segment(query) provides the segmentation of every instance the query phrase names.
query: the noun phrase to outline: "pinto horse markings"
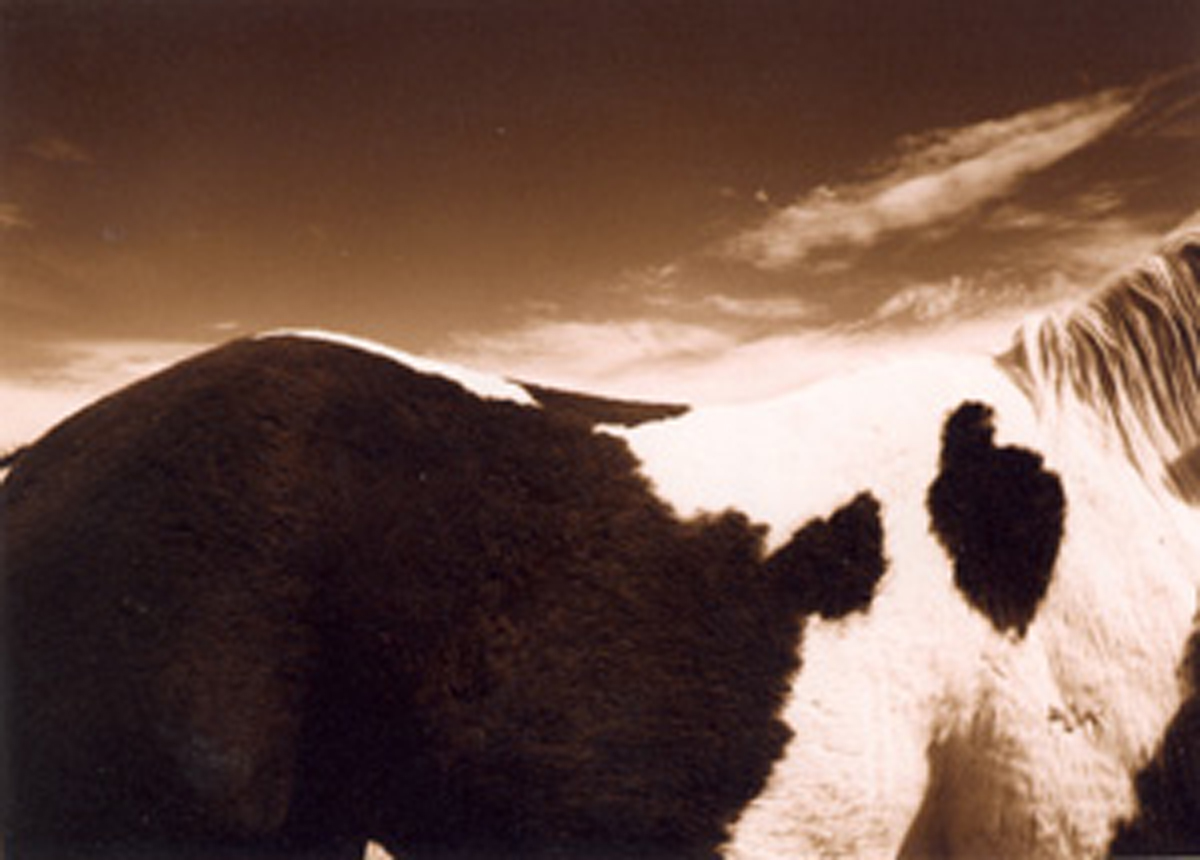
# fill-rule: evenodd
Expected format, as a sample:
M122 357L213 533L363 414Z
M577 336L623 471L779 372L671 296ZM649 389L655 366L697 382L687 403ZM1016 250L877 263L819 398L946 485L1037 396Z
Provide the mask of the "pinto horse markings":
M1115 856L1194 855L1200 851L1200 631L1192 636L1183 674L1190 695L1180 706L1164 732L1154 758L1138 773L1135 784L1139 801L1139 815L1121 823L1111 847Z
M5 817L15 855L56 857L83 845L116 858L137 850L159 858L189 851L316 857L355 856L370 837L398 854L711 856L741 808L759 791L788 736L777 712L799 659L802 622L808 612L865 609L872 583L883 571L878 504L864 495L799 529L778 556L765 558L762 529L735 511L681 520L651 493L622 441L591 429L592 421L644 417L635 407L563 394L547 409L482 395L347 344L308 336L235 342L119 392L58 427L20 458L4 487L13 799ZM854 577L852 598L838 600L836 576Z
M1007 355L911 357L756 405L689 409L622 404L459 372L341 336L310 333L237 342L109 397L57 428L18 457L2 491L13 782L5 820L19 847L102 842L120 857L136 841L157 857L234 848L245 856L356 857L369 837L401 856L716 857L769 860L809 856L1096 856L1114 850L1196 850L1196 691L1176 674L1192 635L1200 576L1200 298L1197 237L1185 237L1066 317L1030 325Z
M933 530L954 560L955 582L969 603L985 615L1000 632L1013 628L1023 637L1047 589L1063 535L1065 503L1061 481L1055 473L1044 470L1041 456L1019 447L995 448L992 410L982 403L963 403L946 421L940 458L941 471L929 491L928 502Z
M1186 840L1200 814L1196 791L1156 812L1166 795L1154 785L1196 785L1195 695L1175 675L1195 619L1200 581L1200 457L1200 235L1182 237L1063 318L1038 320L1019 333L1015 348L1001 357L920 356L822 383L774 401L728 409L698 409L671 422L635 427L625 433L655 486L685 514L734 506L770 526L775 541L808 512L831 509L850 487L868 487L881 504L888 563L868 612L831 625L818 616L805 625L802 669L793 680L782 714L793 734L767 785L736 821L725 855L738 860L823 856L945 856L1070 857L1103 855L1121 821L1131 821L1125 846L1152 845L1143 834L1168 819ZM1007 558L1004 572L979 563L979 548L1008 542L985 563ZM1177 839L1169 844L1198 852L1200 845Z

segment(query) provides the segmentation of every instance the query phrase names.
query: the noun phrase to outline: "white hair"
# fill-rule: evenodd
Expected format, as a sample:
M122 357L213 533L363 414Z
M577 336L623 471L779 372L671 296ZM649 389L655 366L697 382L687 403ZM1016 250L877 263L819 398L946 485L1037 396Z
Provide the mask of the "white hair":
M1192 504L1200 504L1200 232L1192 231L1169 241L1159 252L1065 315L1049 315L1018 330L1012 347L998 361L1045 413L1060 414L1074 403L1089 407L1109 434L1123 447L1127 456L1146 475Z

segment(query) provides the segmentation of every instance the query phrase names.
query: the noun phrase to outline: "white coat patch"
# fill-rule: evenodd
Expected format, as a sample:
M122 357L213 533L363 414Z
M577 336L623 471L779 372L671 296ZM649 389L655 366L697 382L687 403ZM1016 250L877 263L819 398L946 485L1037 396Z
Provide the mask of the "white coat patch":
M295 337L326 342L356 349L385 358L422 373L441 377L457 383L464 388L485 399L508 400L522 405L537 406L536 402L523 387L492 375L414 355L374 341L340 333L314 329L276 330L257 335L257 340L278 337Z

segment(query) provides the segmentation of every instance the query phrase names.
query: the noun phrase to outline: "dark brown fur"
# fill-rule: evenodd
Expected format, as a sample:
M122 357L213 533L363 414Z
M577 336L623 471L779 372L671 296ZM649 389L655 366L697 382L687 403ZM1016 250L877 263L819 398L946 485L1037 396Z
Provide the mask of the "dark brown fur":
M954 562L955 582L970 604L987 617L998 631L1013 629L1023 636L1048 588L1062 538L1066 504L1061 482L1056 474L1045 469L1040 455L1018 447L995 447L991 407L970 401L959 406L944 424L940 471L927 496L932 528Z
M16 856L54 856L86 846L107 855L353 857L371 837L402 856L712 857L736 813L760 790L788 735L776 715L797 662L806 591L790 581L822 575L811 568L839 551L827 544L774 571L762 557L762 530L735 513L682 522L651 494L626 446L572 418L471 395L454 384L342 346L284 338L234 343L115 394L62 425L23 455L3 487L3 524L10 768L5 815Z
M1138 813L1130 820L1120 824L1110 849L1114 856L1136 856L1159 855L1200 856L1200 632L1192 634L1184 664L1188 695L1166 728L1154 757L1136 776L1135 785L1138 801Z

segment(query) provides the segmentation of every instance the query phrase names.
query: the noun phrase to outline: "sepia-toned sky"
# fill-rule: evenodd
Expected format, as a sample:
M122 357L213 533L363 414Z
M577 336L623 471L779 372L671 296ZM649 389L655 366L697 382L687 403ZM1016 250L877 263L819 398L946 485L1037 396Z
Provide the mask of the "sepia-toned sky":
M332 328L516 376L643 396L725 399L765 394L916 343L992 346L1021 314L1084 293L1141 255L1200 208L1200 3L1187 0L422 0L2 0L0 17L0 448L82 400L205 344L280 325Z

